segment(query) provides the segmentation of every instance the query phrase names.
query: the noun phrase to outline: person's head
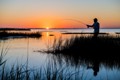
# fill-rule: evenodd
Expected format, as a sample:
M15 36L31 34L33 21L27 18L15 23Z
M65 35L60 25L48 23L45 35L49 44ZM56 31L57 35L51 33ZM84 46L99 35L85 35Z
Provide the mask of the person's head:
M97 22L99 20L96 18L94 18L94 22Z

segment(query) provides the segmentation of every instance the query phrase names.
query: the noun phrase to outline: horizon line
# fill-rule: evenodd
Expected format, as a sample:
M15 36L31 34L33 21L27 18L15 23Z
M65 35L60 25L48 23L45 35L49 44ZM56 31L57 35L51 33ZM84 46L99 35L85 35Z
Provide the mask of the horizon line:
M0 29L47 29L45 28L11 28L5 27L7 28L0 27ZM51 29L89 29L87 28L48 28ZM114 27L108 28L109 27L105 28L107 27L103 28L99 28L102 29L120 29L120 27L116 27L112 28Z

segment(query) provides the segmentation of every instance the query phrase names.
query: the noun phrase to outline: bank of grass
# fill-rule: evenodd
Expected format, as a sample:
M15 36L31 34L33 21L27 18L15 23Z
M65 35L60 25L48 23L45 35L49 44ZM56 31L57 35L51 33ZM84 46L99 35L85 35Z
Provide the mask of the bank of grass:
M0 31L30 31L32 29L28 28L0 28Z
M7 60L4 60L5 55L6 56L7 53L8 53L9 46L8 46L4 49L4 45L2 45L0 44L0 47L1 49L0 49L0 66L6 63ZM1 47L2 47L2 48Z
M61 39L58 41L55 40L52 49L50 49L44 52L50 53L56 55L60 55L58 54L65 56L66 60L68 60L70 59L75 61L76 62L81 59L84 59L86 61L95 61L100 62L100 61L104 62L108 63L109 61L109 65L113 65L113 63L116 64L120 64L120 62L116 62L119 61L120 61L120 58L118 58L117 54L113 53L110 57L110 55L103 55L106 53L98 53L94 52L95 49L100 50L100 49L97 48L101 48L101 50L104 50L103 46L104 47L107 47L111 49L109 49L105 48L110 51L115 50L114 52L119 51L116 49L119 49L120 47L120 38L119 36L115 37L109 37L111 36L103 37L98 37L96 38L92 36L88 36L90 37L73 37L70 39L66 41L64 41ZM63 67L59 68L55 67L57 66L53 64L48 64L46 67L37 69L31 68L28 67L28 63L27 62L24 64L16 64L18 65L13 64L13 65L9 70L6 65L7 65L6 60L4 60L4 58L8 50L6 48L5 52L4 49L1 49L1 54L0 59L0 80L74 80L76 79L83 80L87 79L87 75L85 78L83 77L84 73L83 71L80 75L80 71L79 70L75 72L71 72L71 71ZM90 55L94 53L96 53L93 57L93 55ZM105 51L101 51L103 52ZM93 53L91 53L92 51ZM61 59L63 59L62 57ZM97 61L98 59L99 61Z
M3 31L1 32L0 33L0 38L9 37L11 36L15 37L19 37L20 36L21 37L25 37L38 38L42 36L40 32L29 32L31 33L25 32L11 32Z
M73 71L75 72L70 71L70 67L69 69L65 67L62 67L62 66L58 68L55 64L51 64L50 61L45 67L35 68L30 68L27 60L25 63L25 64L14 63L10 65L7 65L7 60L4 60L5 57L8 52L9 48L4 48L6 49L2 48L2 50L0 47L0 53L1 51L0 56L0 80L74 80L75 78L77 79L78 77L82 77L80 76L75 76L81 71L77 70L79 71ZM80 80L82 80L81 78Z
M8 69L6 65L6 63L5 63L1 65L0 68L0 80L74 80L76 77L76 79L83 80L82 78L81 79L79 78L83 76L83 72L78 70L72 72L72 70L71 72L69 67L69 69L67 68L63 68L61 67L62 68L57 68L57 67L51 64L50 64L43 68L42 67L38 69L30 68L26 68L27 65L25 63L24 65L20 64L15 65L15 62L14 65L10 66L12 67ZM82 74L79 74L80 73Z
M55 40L53 45L50 50L46 50L46 52L56 54L62 53L60 54L70 54L68 55L72 54L85 55L87 56L88 54L89 56L93 54L93 55L100 56L100 55L103 56L105 56L103 55L109 52L113 52L114 53L108 55L114 55L118 53L120 49L120 36L100 36L96 37L92 36L83 36L85 35L82 36L78 37L80 36L71 37L71 39L68 39L65 41L61 39L60 39L57 41Z
M102 63L112 68L115 66L119 68L120 68L120 59L119 55L120 49L120 36L113 36L115 37L111 36L107 35L108 36L97 36L99 37L91 36L86 36L82 35L84 36L79 36L71 37L71 39L65 40L67 41L61 39L61 37L58 41L56 40L55 39L53 46L47 50L43 51L42 52L45 52L46 53L55 55L59 60L57 61L62 61L60 60L65 59L66 62L72 62L72 64L79 65L79 62L82 61L94 63L94 62L97 63L94 61L98 61L96 62L100 64ZM40 51L41 53L41 49Z

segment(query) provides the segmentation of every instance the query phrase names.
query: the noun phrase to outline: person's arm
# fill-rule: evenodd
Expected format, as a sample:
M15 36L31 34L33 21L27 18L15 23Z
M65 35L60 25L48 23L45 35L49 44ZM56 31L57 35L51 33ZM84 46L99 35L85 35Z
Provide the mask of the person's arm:
M93 25L87 25L88 29L90 27L93 27Z

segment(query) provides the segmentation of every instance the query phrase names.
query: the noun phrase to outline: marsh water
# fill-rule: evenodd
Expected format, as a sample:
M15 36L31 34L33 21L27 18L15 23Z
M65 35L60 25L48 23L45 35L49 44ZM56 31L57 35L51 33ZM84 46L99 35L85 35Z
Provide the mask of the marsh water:
M70 32L74 33L78 32L82 33L87 32L93 32L93 30L91 29L52 29L48 30L44 29L34 29L30 31L33 32L40 31L42 35L40 38L32 38L14 37L9 37L0 39L0 50L8 48L8 50L7 54L4 58L5 60L7 59L6 67L10 67L16 63L21 64L25 64L28 58L28 65L32 70L32 68L37 69L42 67L43 69L47 68L51 66L58 69L59 70L63 70L64 76L68 76L67 74L71 73L71 75L70 75L73 79L80 80L80 79L83 80L120 80L120 63L118 63L114 62L113 64L109 62L103 62L97 61L99 62L92 60L80 59L72 57L70 57L62 55L58 55L43 53L42 51L46 50L50 48L51 48L54 43L54 40L62 39L63 40L69 39L74 36L78 35L79 36L84 35L82 34L62 34L65 33ZM109 35L118 35L120 34L115 34L115 32L120 32L120 29L101 29L100 33L101 32L109 33ZM86 34L83 36L88 36L92 34ZM41 71L44 72L44 71L45 70ZM95 62L92 62L93 61Z

